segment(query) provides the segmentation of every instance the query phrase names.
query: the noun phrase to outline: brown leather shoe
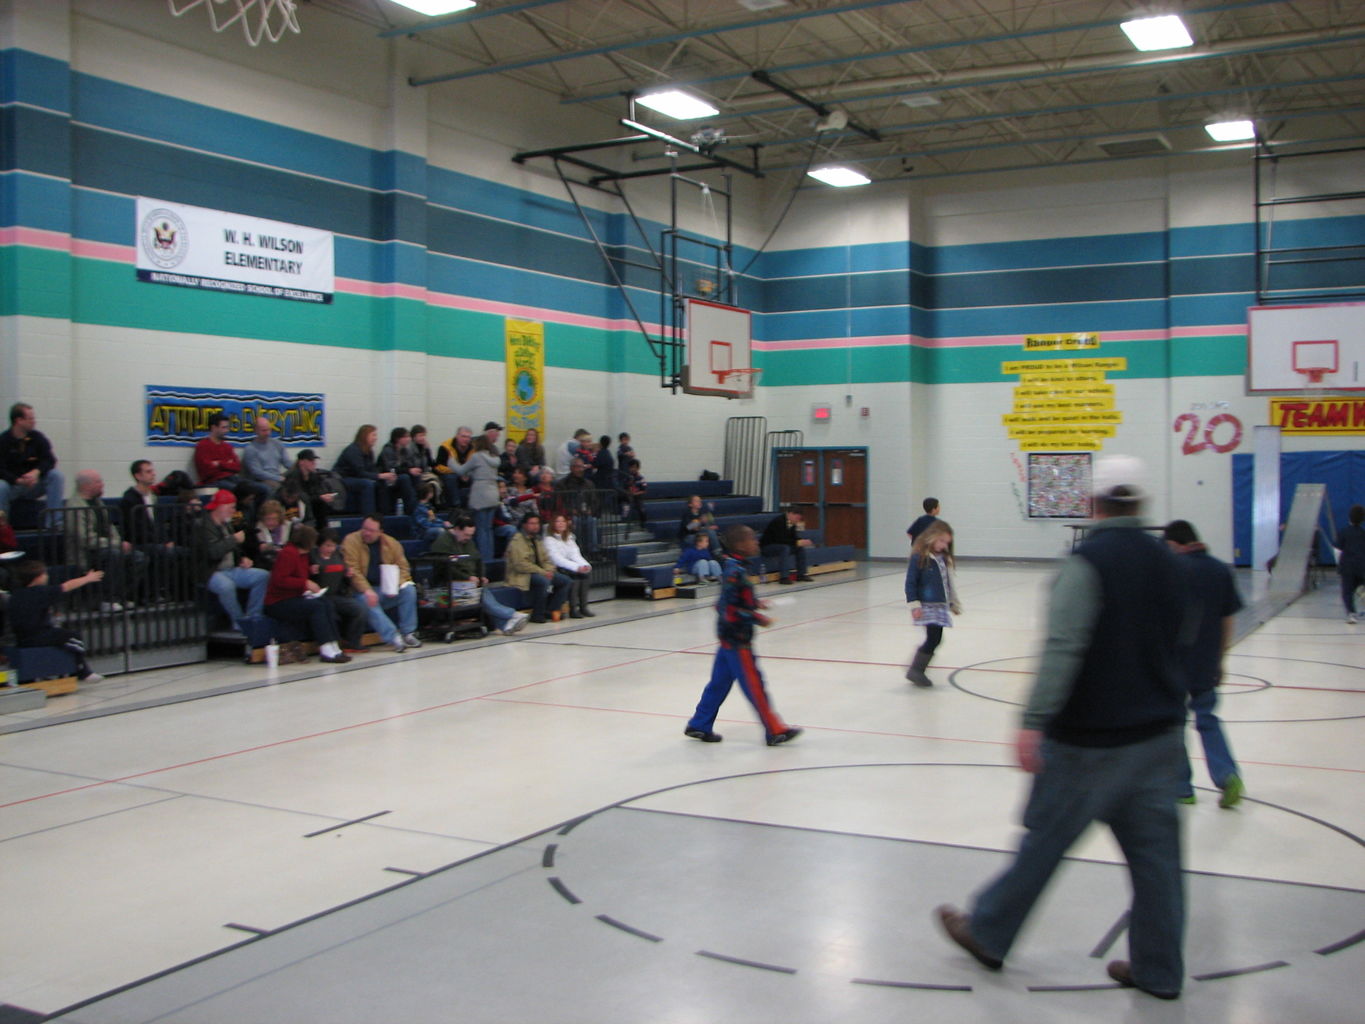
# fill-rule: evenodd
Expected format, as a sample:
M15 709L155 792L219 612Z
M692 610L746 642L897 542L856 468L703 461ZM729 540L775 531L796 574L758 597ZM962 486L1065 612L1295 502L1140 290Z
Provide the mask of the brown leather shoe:
M1167 1000L1179 999L1180 991L1169 992L1157 991L1145 988L1137 984L1132 974L1130 961L1122 960L1115 960L1108 963L1106 970L1110 978L1123 987L1138 989L1157 998Z
M972 956L981 964L991 970L998 970L1004 965L1002 960L989 954L977 943L970 931L971 916L950 905L942 905L936 909L935 914L948 937Z

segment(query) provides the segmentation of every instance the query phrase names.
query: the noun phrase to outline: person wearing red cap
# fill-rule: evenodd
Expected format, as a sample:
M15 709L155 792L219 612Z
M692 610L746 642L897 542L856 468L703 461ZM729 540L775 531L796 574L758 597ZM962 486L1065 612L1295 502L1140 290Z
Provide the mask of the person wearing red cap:
M201 580L218 599L236 628L240 630L243 618L262 615L270 573L252 566L252 561L241 553L241 545L246 541L243 531L232 532L228 524L236 510L236 499L232 491L218 490L204 507L206 514L200 517L195 526L194 545ZM248 604L244 614L237 595L238 588L249 590Z

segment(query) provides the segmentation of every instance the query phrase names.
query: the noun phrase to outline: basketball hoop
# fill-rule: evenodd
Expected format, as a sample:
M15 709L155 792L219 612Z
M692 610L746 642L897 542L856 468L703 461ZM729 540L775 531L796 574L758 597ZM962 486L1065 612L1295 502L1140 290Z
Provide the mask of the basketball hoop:
M1292 370L1307 377L1307 386L1320 386L1326 374L1337 372L1339 365L1338 344L1337 340L1295 340L1292 345Z
M214 33L221 32L240 21L247 41L253 47L258 46L264 37L272 43L278 43L286 32L300 33L295 0L168 0L168 6L173 16L180 17L198 7L206 7Z
M762 368L744 368L740 367L713 371L717 379L719 385L724 386L728 383L734 393L728 397L752 397L754 389L762 372Z

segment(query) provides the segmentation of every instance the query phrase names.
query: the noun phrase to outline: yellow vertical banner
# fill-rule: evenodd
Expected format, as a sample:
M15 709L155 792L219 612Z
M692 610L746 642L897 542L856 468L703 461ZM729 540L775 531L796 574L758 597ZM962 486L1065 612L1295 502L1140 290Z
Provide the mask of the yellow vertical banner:
M520 441L528 430L534 428L544 439L544 326L541 322L510 319L505 320L506 414L505 425L507 437Z

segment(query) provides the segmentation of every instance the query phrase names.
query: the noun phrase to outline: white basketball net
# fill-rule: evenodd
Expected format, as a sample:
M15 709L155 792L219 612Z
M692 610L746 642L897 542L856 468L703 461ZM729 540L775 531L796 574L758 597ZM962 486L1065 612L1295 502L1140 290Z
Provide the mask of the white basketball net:
M256 47L264 38L276 44L287 31L300 33L295 0L168 0L169 10L177 18L201 6L207 8L213 30L218 33L240 22L249 45Z

